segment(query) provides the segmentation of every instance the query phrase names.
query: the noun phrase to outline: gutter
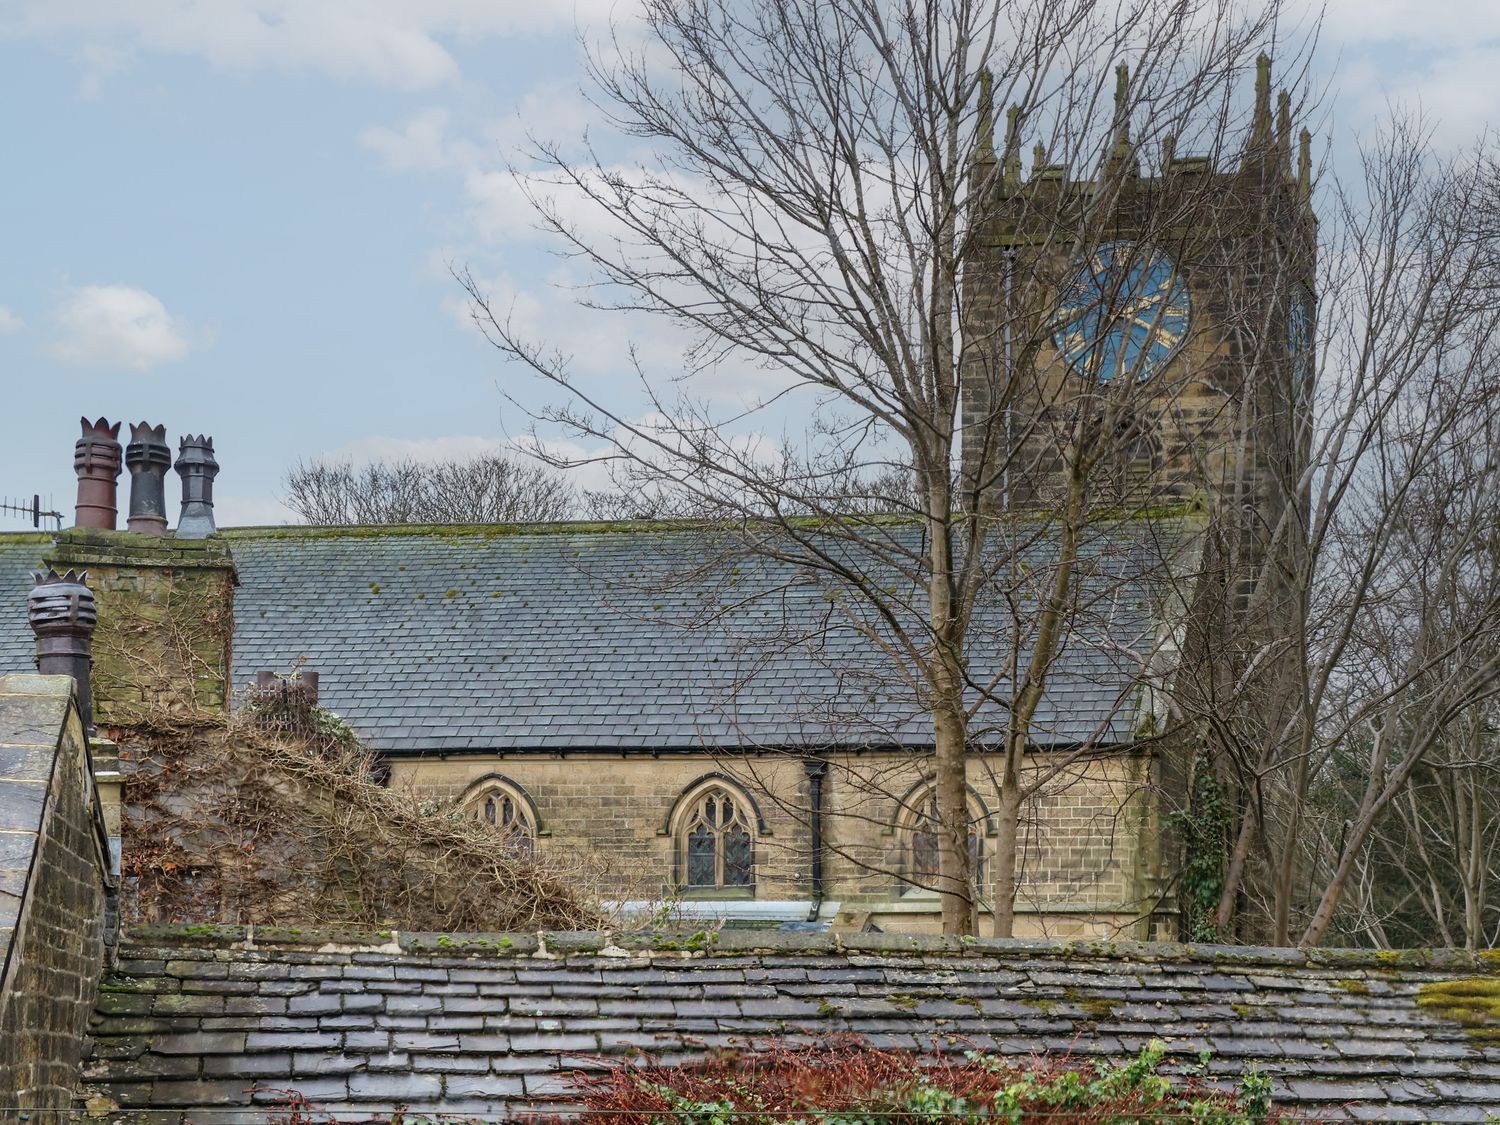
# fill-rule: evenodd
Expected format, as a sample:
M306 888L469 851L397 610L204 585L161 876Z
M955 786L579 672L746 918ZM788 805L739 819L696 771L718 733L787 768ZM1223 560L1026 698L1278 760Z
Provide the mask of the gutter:
M823 783L828 768L826 760L819 758L805 758L803 764L809 783L809 823L811 838L811 879L813 899L807 920L811 922L819 920L825 896L823 819Z

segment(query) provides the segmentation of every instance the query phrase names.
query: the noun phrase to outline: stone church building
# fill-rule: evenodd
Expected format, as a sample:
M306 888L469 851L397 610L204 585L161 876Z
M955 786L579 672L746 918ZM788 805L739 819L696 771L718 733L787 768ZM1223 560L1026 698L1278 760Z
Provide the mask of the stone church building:
M55 534L0 535L0 591L18 608L38 566L85 570L100 605L93 690L100 729L126 724L141 700L139 670L159 662L168 629L186 637L197 701L222 708L265 674L299 677L377 753L390 782L481 819L528 851L581 850L598 858L615 901L752 924L892 930L938 929L930 722L904 671L805 569L748 551L731 531L698 524L213 528L211 440L184 438L176 464L185 484L184 518L168 533L160 485L171 456L160 427L134 426L128 444L103 420L85 423L75 462L80 476L79 526ZM1294 174L1288 121L1273 122L1265 70L1256 106L1257 147L1227 170L1173 155L1120 202L1116 223L1067 292L1073 311L1051 350L1037 357L1034 392L1004 409L1026 420L1036 473L1007 493L1014 506L996 518L1045 530L1015 537L1018 567L1044 571L1059 541L1041 518L1059 483L1047 443L1081 381L1137 380L1122 507L1090 527L1074 617L1031 728L1031 767L1048 775L1025 814L1019 935L1172 937L1177 915L1161 823L1183 775L1168 704L1227 511L1273 524L1277 499L1263 482L1296 462L1312 290L1306 149ZM1144 211L1185 186L1227 200L1225 215L1269 209L1276 218L1270 246L1214 228L1138 244ZM1000 693L974 703L969 781L971 842L983 898L995 841L996 742L1006 714ZM978 607L968 670L975 685L1007 681L1015 610L999 601ZM1084 196L1091 188L1039 163L1026 181L1008 164L1009 143L982 173L1003 197ZM0 614L0 674L32 670L34 642L21 613ZM1003 204L985 237L993 261L1014 263L1038 245ZM1247 296L1281 346L1272 363L1247 363L1237 319ZM964 424L994 416L993 383L979 366L965 389ZM127 530L116 530L115 479L124 463L134 482ZM1133 312L1105 318L1092 311L1122 286ZM994 314L1002 287L989 284L972 304ZM1300 262L1294 274L1265 269L1270 252ZM985 472L982 452L964 460L966 473Z

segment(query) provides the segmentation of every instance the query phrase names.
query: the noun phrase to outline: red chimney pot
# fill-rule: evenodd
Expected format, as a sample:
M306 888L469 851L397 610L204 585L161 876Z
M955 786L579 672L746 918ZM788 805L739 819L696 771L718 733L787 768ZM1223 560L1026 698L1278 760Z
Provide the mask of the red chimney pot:
M92 423L85 417L80 419L82 435L76 444L74 465L78 480L75 525L82 528L115 530L117 511L117 480L122 468L122 447L118 440L120 422L111 426L103 416Z

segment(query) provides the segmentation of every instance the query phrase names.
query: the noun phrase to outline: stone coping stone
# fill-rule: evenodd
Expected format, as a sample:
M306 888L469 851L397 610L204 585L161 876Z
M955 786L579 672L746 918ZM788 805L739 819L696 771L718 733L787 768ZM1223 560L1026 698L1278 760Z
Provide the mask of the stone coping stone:
M137 533L72 528L60 533L44 553L45 560L51 565L65 565L77 569L93 565L133 567L154 567L178 569L233 569L232 557L226 544L217 537L178 540L171 537L155 537Z
M137 924L129 927L123 941L140 946L162 945L184 950L251 950L263 947L321 952L427 953L435 955L492 958L577 955L677 954L685 958L747 954L820 955L864 954L925 956L940 955L1004 959L1027 958L1234 967L1456 971L1500 975L1500 950L1416 949L1389 951L1364 949L1284 948L1164 942L974 938L941 935L801 933L750 930L584 931L525 933L461 933L414 932L358 927L287 927L216 924Z
M75 681L71 676L57 675L44 675L37 673L11 673L0 676L0 694L9 695L27 695L61 697L71 696L75 689Z

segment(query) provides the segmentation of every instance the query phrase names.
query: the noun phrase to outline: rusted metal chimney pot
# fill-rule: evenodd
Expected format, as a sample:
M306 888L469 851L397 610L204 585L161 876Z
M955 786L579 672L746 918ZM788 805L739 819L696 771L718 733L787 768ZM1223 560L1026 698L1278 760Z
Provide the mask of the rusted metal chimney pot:
M131 425L131 439L125 449L125 463L132 475L127 531L162 537L167 531L164 476L173 463L164 425L152 427L145 421Z
M176 534L178 539L195 539L206 538L216 532L213 511L213 482L220 468L214 457L212 437L189 435L181 439L175 470L182 479L182 503Z
M79 527L112 530L116 527L117 479L121 472L122 452L118 438L120 423L111 426L103 416L93 423L85 417L80 419L82 435L75 445L75 469L78 479L75 525Z
M302 735L315 735L317 725L311 710L318 705L319 673L299 668L292 677L284 677L271 670L259 670L250 697L255 706L251 713L254 724L261 729L298 733Z
M50 570L33 574L35 585L28 595L28 617L36 638L38 671L45 675L70 675L77 681L79 706L86 736L94 735L91 693L91 640L97 621L97 604L93 593L86 583L87 573L70 570L61 575Z

